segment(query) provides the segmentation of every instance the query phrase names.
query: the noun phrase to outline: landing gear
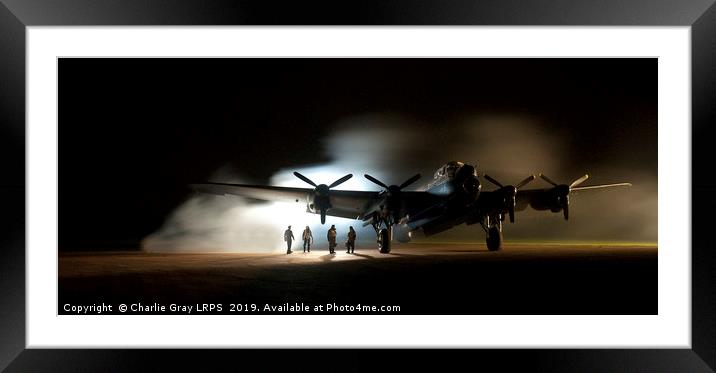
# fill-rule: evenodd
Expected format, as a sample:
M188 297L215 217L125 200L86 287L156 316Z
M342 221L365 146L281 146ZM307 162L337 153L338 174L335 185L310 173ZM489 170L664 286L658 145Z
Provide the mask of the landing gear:
M390 253L391 247L391 235L392 227L385 229L380 229L378 232L378 248L380 253L385 254Z
M372 219L372 225L376 232L377 236L377 241L378 249L380 253L385 254L390 253L391 248L391 244L393 232L393 223L392 219L380 216L378 213L375 213Z
M494 217L487 216L482 223L482 226L486 233L486 241L487 247L489 251L499 251L502 247L503 240L502 227L502 222L504 218L501 213L500 216L492 216Z
M489 251L498 251L502 248L503 236L501 231L497 226L489 228L487 233L486 240L487 246Z

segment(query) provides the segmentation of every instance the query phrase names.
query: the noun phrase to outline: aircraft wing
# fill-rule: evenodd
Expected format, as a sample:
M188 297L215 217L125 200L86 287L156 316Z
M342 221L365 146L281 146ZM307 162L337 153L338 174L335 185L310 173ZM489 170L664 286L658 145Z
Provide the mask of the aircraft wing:
M309 196L313 195L315 189L309 188L301 188L270 186L235 184L211 183L205 183L203 184L195 184L189 185L193 190L204 193L220 195L234 195L249 198L267 201L292 202L306 203ZM327 210L327 215L355 219L360 219L366 211L366 207L373 199L377 198L379 192L365 191L356 191L330 190L330 197L332 208Z
M445 201L444 196L434 194L424 191L405 191L401 193L402 203L407 214L411 217L411 221L415 222L422 221L428 221L442 214Z
M300 188L254 185L213 183L191 184L190 186L193 190L204 193L220 195L233 195L267 201L277 201L306 203L308 199L315 191L311 188ZM382 197L380 191L364 191L330 190L330 198L332 207L326 211L327 215L332 216L353 219L363 219L365 215L373 212L368 210L374 207ZM431 208L443 202L441 197L422 191L405 191L401 193L402 203L409 214L423 214L429 212Z
M379 192L369 191L358 191L330 190L330 198L332 207L327 211L327 215L352 219L362 219L367 212L368 207L374 199L378 198Z
M211 183L206 183L202 184L191 184L190 187L196 191L209 194L224 195L235 195L255 199L269 201L273 201L296 202L296 200L302 201L306 201L306 196L313 192L313 189L305 188L294 188L252 185L234 184Z
M534 199L539 198L549 192L554 188L544 188L540 189L520 190L517 192L515 210L517 211L521 211L526 209ZM619 187L629 187L633 185L630 183L614 183L612 184L603 184L587 186L580 186L571 188L571 193L594 190Z
M515 207L515 211L523 211L529 206L531 201L536 198L546 193L553 188L545 188L542 189L519 190L516 195Z

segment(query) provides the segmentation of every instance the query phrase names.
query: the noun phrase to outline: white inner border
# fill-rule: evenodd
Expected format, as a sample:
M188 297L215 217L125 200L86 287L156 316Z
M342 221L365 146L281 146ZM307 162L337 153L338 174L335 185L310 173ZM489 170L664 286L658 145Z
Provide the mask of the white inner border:
M691 283L690 108L690 27L311 27L27 27L27 348L69 347L114 347L369 346L584 347L651 347L690 348ZM57 306L57 58L61 56L168 56L214 57L219 56L300 56L511 57L658 57L658 132L659 175L669 175L659 179L658 316L515 316L493 315L457 316L398 316L394 315L342 316L297 315L293 316L262 315L150 316L145 315L57 316Z

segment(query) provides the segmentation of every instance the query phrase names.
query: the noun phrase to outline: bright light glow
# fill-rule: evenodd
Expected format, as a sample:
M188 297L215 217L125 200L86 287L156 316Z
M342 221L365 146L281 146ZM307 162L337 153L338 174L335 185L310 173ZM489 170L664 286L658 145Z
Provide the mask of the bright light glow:
M317 184L324 184L328 185L349 173L353 174L352 178L336 187L331 190L354 190L377 191L381 190L381 188L364 178L363 174L368 173L374 176L372 173L359 169L352 169L349 164L345 165L337 164L340 162L335 162L335 164L320 165L316 165L304 167L298 167L294 169L283 169L272 176L270 184L278 186L288 187L311 188L311 186L293 175L293 171L297 171L310 179Z

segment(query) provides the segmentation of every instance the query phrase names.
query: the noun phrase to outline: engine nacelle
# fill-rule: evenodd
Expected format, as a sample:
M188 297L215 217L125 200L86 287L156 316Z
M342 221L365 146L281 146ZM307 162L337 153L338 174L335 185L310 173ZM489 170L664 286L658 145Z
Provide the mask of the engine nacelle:
M557 185L557 186L544 193L531 201L530 206L536 210L549 210L554 213L563 212L565 220L569 220L569 201L570 187L566 185Z
M531 200L530 205L534 210L542 211L549 210L553 212L558 212L562 210L562 206L558 197L553 191L547 191L542 194L536 196Z
M332 207L331 202L330 204L330 199L327 192L324 194L309 194L306 199L306 212L318 214L323 209L327 210Z

